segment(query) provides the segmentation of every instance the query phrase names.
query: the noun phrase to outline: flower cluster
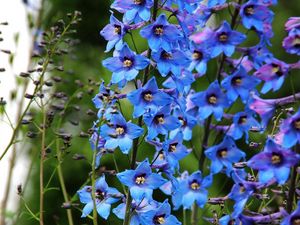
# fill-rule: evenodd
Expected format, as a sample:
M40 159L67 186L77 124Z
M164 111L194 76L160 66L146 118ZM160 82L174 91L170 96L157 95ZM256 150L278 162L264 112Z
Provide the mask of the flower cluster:
M86 204L82 216L87 216L95 206L101 218L108 218L112 203L123 200L112 212L119 218L124 220L124 224L139 225L180 224L179 220L172 214L172 210L177 210L182 206L184 210L192 210L192 225L197 224L197 207L203 208L209 203L220 205L227 201L234 201L233 209L227 211L227 215L218 215L206 220L224 224L252 224L262 222L269 222L274 218L284 218L282 224L299 224L298 217L294 216L299 210L289 215L284 211L274 212L265 218L261 210L268 205L264 200L270 186L287 185L291 173L299 163L300 156L296 151L300 138L300 109L296 111L285 106L296 101L299 97L298 93L279 99L264 99L259 95L274 91L278 91L283 85L291 70L299 69L299 65L286 63L274 57L269 48L273 36L272 25L274 14L270 8L277 1L257 0L231 2L212 0L205 1L195 0L115 0L111 7L121 13L123 19L117 19L112 13L110 23L99 33L108 41L106 51L113 51L113 56L104 60L103 65L113 74L108 86L102 83L99 92L93 100L98 111L98 119L95 123L91 140L98 167L104 154L120 150L124 154L130 156L130 168L115 175L128 192L123 195L116 190L108 187L102 175L93 187L87 186L78 192L81 202ZM282 43L287 52L299 55L300 18L291 18L286 25L288 36ZM231 191L223 197L213 195L209 190L220 176L233 182ZM126 121L120 106L123 98L128 99L133 108L132 121ZM155 149L154 156L137 160L137 153L146 151L140 147L144 140ZM134 42L133 30L147 41L149 47L143 51L138 50ZM196 171L190 173L182 169L181 161L187 156L194 159ZM228 11L233 11L230 20L212 24L210 18ZM247 31L254 32L260 42L253 46L246 46ZM255 198L264 199L257 212L250 212L248 206ZM265 146L261 148L249 134L257 132L265 138ZM197 127L202 129L202 138L200 148L192 144L193 137L197 138ZM214 77L211 72L209 62L219 61ZM159 201L154 193L161 191L167 196L165 200ZM294 202L294 193L289 193L288 197L283 195L290 205ZM132 36L133 46L124 42L124 36ZM243 150L239 148L241 142L245 143ZM249 151L252 146L256 151ZM290 184L295 185L291 179Z

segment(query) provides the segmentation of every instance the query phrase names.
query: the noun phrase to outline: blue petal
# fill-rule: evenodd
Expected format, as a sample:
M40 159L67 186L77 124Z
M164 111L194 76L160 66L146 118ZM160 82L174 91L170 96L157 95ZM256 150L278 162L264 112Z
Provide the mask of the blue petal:
M287 180L289 176L290 170L290 168L286 167L279 167L281 168L276 168L274 172L275 177L279 184L281 184L281 185L285 183Z
M107 204L103 202L97 205L97 211L100 216L105 219L107 219L110 213L110 211L111 205L109 204Z
M267 183L269 181L274 177L274 173L272 169L268 169L270 170L263 170L259 171L259 181L263 183Z
M84 208L83 208L81 217L85 217L90 214L93 209L93 201L92 201L88 203L87 203Z
M132 146L133 140L131 139L126 135L122 138L117 139L119 143L118 142L118 146L119 146L121 151L125 154L129 154L128 153Z

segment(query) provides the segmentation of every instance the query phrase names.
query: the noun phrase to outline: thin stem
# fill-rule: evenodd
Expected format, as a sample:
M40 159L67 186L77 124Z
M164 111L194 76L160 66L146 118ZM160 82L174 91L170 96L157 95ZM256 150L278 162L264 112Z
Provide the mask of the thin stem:
M296 185L297 169L297 165L292 168L292 173L290 182L288 195L287 202L287 212L290 213L292 212L293 208L293 203L295 199ZM299 145L298 145L294 148L297 152L297 149L299 149Z
M97 149L99 137L99 130L97 130L97 135L98 133L96 144L96 148L93 153L92 168L92 173L91 177L92 185L92 190L93 208L93 225L98 225L97 216L98 218L97 209L97 208L95 196L95 187L96 173L95 169L96 165L96 161Z
M40 221L40 219L34 214L25 201L23 197L20 198L24 201L23 202L25 207L30 214L35 220Z

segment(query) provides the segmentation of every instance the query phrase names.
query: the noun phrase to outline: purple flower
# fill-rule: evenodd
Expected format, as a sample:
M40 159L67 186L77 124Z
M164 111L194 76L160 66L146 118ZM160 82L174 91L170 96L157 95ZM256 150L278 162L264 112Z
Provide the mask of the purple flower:
M124 21L130 23L132 22L137 23L143 21L149 21L151 16L151 14L150 10L153 5L153 0L115 0L111 7L119 11L119 12L124 13Z
M283 121L280 127L280 132L283 133L283 137L282 146L286 148L289 148L295 145L300 139L300 108L297 113Z
M300 29L294 29L289 32L288 37L285 38L283 42L283 47L285 48L287 52L291 54L295 54L300 55Z
M129 48L127 44L124 44L122 48L119 53L114 55L114 57L112 57L108 58L103 61L103 65L111 71L113 72L111 81L113 84L117 84L123 81L124 80L129 81L134 79L138 75L139 71L140 70L144 69L150 63L149 59L141 55L137 55L132 51Z
M289 65L279 60L275 59L272 60L272 61L264 65L257 70L254 74L255 76L264 81L265 81L264 85L261 91L263 94L266 93L271 90L271 89L275 91L279 90L282 85L289 70Z
M285 25L285 29L288 31L290 31L296 28L296 29L300 28L300 17L290 17L286 23Z
M299 162L300 156L291 150L285 149L276 144L272 139L268 139L263 152L259 153L251 158L247 163L250 168L254 169L259 170L259 181L263 183L267 183L269 181L274 178L279 184L284 184L287 180L289 176L290 170L291 167L296 165Z
M161 14L154 23L147 26L143 28L140 32L141 36L147 39L148 41L149 46L153 51L157 51L161 48L168 52L168 51L172 50L172 45L182 38L182 34L179 31L175 25L169 24L165 15Z
M300 223L300 201L298 201L297 205L297 209L288 216L284 218L284 219L281 223L280 225L296 225Z
M127 30L122 22L121 22L116 18L115 18L113 14L111 14L110 19L110 24L106 25L101 31L100 34L108 41L105 52L109 52L114 46L116 49L116 50L120 50L123 45L123 40L122 40Z
M146 159L138 165L138 167L134 170L126 170L117 174L118 179L124 184L124 185L129 187L130 193L134 200L135 199L142 199L143 197L147 199L152 199L152 194L153 190L158 188L167 181L160 175L156 173L152 173L152 172L151 168L147 159Z

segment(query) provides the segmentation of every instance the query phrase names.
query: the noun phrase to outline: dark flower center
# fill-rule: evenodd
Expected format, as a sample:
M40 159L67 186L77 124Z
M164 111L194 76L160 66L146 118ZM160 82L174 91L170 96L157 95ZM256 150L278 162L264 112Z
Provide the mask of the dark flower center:
M165 115L159 115L155 116L155 121L159 124L164 124L165 123L164 116Z
M158 225L166 223L165 222L165 215L157 215L159 216L155 216L153 219L154 224Z
M128 68L132 66L133 63L131 59L125 57L123 62L123 66Z
M238 86L242 84L242 77L238 76L231 79L233 80L231 81L233 85Z
M200 184L195 180L194 179L190 185L190 188L193 190L198 190L200 188Z
M155 27L154 32L155 34L159 36L163 35L164 31L164 30L162 25L159 25Z
M300 130L300 119L297 119L297 120L293 122L294 127L298 130Z
M146 180L145 176L147 175L143 174L138 176L135 178L135 183L139 185L142 184L144 184Z
M250 6L245 7L244 11L246 15L251 16L249 15L253 15L255 13L254 6L253 5L248 5Z
M227 33L223 32L218 36L219 41L222 42L226 42L228 40L228 36Z
M207 100L209 101L207 102L213 105L215 105L217 103L217 99L216 95L213 94L209 96Z
M176 151L176 147L178 143L174 143L169 145L169 150L168 148L169 152L175 152Z
M181 126L186 126L187 124L187 123L184 119L183 117L178 117L179 122L183 125Z
M244 193L246 190L246 189L243 184L239 184L240 186L239 191L240 193Z
M165 158L165 156L163 152L160 152L158 156L160 160L164 160Z
M276 153L272 153L271 161L273 165L277 165L281 163L282 161L282 156Z
M162 58L165 59L172 59L172 54L171 54L167 52L163 51L161 54Z
M224 158L227 156L228 152L229 151L225 148L223 149L218 150L217 154L219 156L217 157Z
M145 1L146 0L133 0L134 4L138 5L142 5Z
M105 196L105 193L103 192L99 189L98 188L95 192L95 197L98 199L103 200Z
M114 25L114 31L115 33L120 35L121 33L121 26L117 25Z
M238 121L239 124L246 124L247 122L247 116L241 116Z
M292 223L290 224L295 225L300 225L300 217L298 216L294 217L292 217L291 220Z
M277 75L278 76L282 76L283 74L283 73L280 66L276 64L273 63L272 65L273 69L272 67L272 73Z
M120 126L117 126L115 130L115 131L117 135L121 135L124 134L125 130L124 127Z
M144 92L143 94L143 98L144 100L149 102L153 100L153 96L151 92Z
M235 220L234 219L230 219L232 220L228 221L228 225L234 225L235 224Z
M195 60L200 60L204 57L203 56L202 52L195 50L192 55L192 58Z
M297 35L293 41L292 45L297 48L299 48L300 46L300 36Z

